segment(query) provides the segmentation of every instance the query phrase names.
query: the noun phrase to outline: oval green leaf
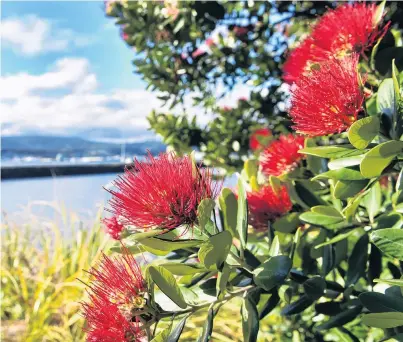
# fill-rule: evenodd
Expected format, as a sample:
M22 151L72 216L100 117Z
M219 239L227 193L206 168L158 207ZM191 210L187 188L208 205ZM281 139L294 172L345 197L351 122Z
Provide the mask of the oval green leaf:
M357 121L352 124L348 131L348 138L351 144L358 149L365 149L371 142L379 132L380 124L380 119L376 116L370 116L364 118Z
M184 310L187 306L187 303L185 301L180 288L177 284L176 280L172 274L168 270L161 266L148 266L147 270L152 280L166 296L167 296L177 305Z
M366 187L369 181L368 180L352 181L341 181L341 180L336 183L333 194L335 198L344 200L354 196L357 194Z
M394 328L403 325L403 313L401 312L385 312L383 313L372 313L364 315L362 319L362 322L367 325L372 327L385 329L388 328Z
M387 167L396 156L403 151L403 141L387 141L375 147L366 153L363 159L360 164L360 170L362 175L367 178L372 178L381 175L383 170Z
M394 228L383 229L372 232L370 236L373 243L384 253L390 256L398 259L403 261L403 230Z
M233 236L237 236L237 201L236 197L232 191L228 188L223 188L221 194L219 198L219 203L223 216L224 229L230 231Z
M246 197L246 193L243 180L240 178L238 182L238 191L237 222L237 232L238 232L242 248L244 249L246 248L247 240L248 216L248 207Z
M309 279L303 283L303 285L304 291L307 296L313 300L316 300L323 296L324 292L326 288L326 283L324 279L319 276L316 276Z
M274 287L283 283L287 276L292 266L292 262L288 256L280 255L271 258L267 261L262 264L253 272L254 274L253 278L256 285L268 291Z
M224 231L209 238L209 240L202 244L199 250L198 255L200 261L205 267L209 269L214 266L219 269L227 257L232 243L232 234L228 231Z

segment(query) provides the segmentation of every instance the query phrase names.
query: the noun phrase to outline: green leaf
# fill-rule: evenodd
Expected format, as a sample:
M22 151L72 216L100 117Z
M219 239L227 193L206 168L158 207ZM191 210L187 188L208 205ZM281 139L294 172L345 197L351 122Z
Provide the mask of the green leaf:
M281 299L282 300L287 303L291 303L292 298L293 294L293 291L291 287L286 285L282 285L278 290L278 294Z
M324 302L315 304L315 309L317 313L322 314L329 316L333 316L338 314L343 311L342 310L340 303L341 302L330 301L328 302Z
M232 234L228 231L224 231L210 237L209 240L202 244L199 250L198 255L200 261L205 267L209 269L212 267L220 268L223 263L227 257L232 243Z
M248 207L246 197L246 193L242 179L240 178L238 182L238 196L237 219L237 231L239 235L241 244L243 250L246 248L247 240L248 216Z
M369 238L367 234L364 234L356 243L348 260L348 268L346 276L346 287L353 285L363 276L365 276L366 270L366 266L368 258L368 250Z
M211 338L213 327L214 318L215 314L213 307L211 307L208 312L207 317L207 319L203 327L203 329L201 335L198 339L197 342L207 342L211 340Z
M350 127L348 131L348 138L351 144L358 149L365 149L371 142L375 138L379 131L380 126L380 122L378 116L370 116L359 120L353 123Z
M156 229L156 230L132 234L125 239L125 243L136 242L141 241L145 239L159 235L163 233L164 231L165 230L160 230Z
M308 169L314 173L315 174L320 174L323 168L323 164L321 158L316 156L312 156L308 154L306 158ZM305 139L305 145L307 148L312 147L316 147L316 143L314 139L310 138L306 138L308 139Z
M317 249L327 245L330 245L336 243L345 239L355 231L356 230L351 230L347 232L335 235L335 236L327 241L322 243L315 246L315 249Z
M391 212L391 213L384 214L378 217L375 221L373 228L379 229L390 228L401 228L403 223L401 214Z
M403 151L403 141L387 141L373 148L368 152L365 155L360 165L360 169L361 173L364 177L371 178L379 176L382 172L390 163L397 155Z
M187 319L188 318L190 314L186 316L175 326L175 327L171 332L166 342L177 342L179 339L181 335Z
M374 244L384 253L390 256L398 259L403 261L403 230L394 228L388 228L386 229L376 230L370 234L371 239Z
M177 305L184 310L187 306L187 303L185 301L180 288L171 272L161 266L150 266L146 269L150 275L152 280L166 296L167 296Z
M364 196L361 203L364 205L367 210L371 223L373 223L374 219L374 218L379 212L381 208L382 202L382 195L381 188L379 182L376 182L371 188L369 192Z
M378 26L380 23L383 17L384 13L384 11L386 0L383 0L377 7L375 13L373 17L373 22L372 24L374 28Z
M398 99L400 99L400 89L399 82L398 77L399 79L399 73L396 66L395 59L393 59L392 62L392 77L395 94L395 98Z
M311 180L315 180L323 178L328 178L336 180L351 180L349 181L361 180L365 179L361 174L359 170L357 170L350 168L339 168L341 169L331 170L326 172L318 175Z
M265 317L275 308L276 308L280 300L280 298L277 291L274 288L272 291L272 294L268 300L264 305L261 310L259 317L260 321L261 320Z
M403 300L397 297L391 297L381 293L371 292L366 292L359 295L359 299L364 306L370 311L374 313L385 312L403 312Z
M383 340L382 342L399 342L403 341L403 333L398 333L400 334L397 334L388 338L387 340Z
M326 288L326 283L324 279L318 276L316 276L309 279L303 283L303 285L304 291L307 296L313 300L316 300L323 296Z
M257 177L257 173L259 164L258 160L247 159L244 163L244 168L247 178L249 179L253 177Z
M398 178L396 182L396 192L400 191L398 190L403 190L403 168L402 168L399 174Z
M173 30L173 33L176 34L184 27L185 23L186 23L185 18L181 18L177 23Z
M299 218L304 222L315 225L322 226L326 227L341 223L345 220L341 217L333 216L331 216L324 214L313 212L305 212L300 215Z
M291 233L293 232L299 227L300 223L299 217L299 213L291 213L289 214L284 216L278 219L273 223L272 227L277 231L283 233Z
M403 287L403 279L374 279L374 282L377 283L383 283L391 285L395 285L398 286Z
M166 342L171 331L172 325L172 324L166 328L159 332L151 341L152 342Z
M254 276L253 277L255 284L261 287L267 291L271 290L274 287L283 283L287 276L292 266L292 262L288 256L280 255L271 258L263 263L253 272Z
M224 263L224 265L221 271L218 275L217 282L216 287L217 285L217 297L219 297L225 293L227 284L231 273L231 269L228 264Z
M335 267L337 266L343 261L347 259L348 249L348 241L345 239L343 239L335 244L334 246L335 252Z
M331 317L328 321L316 327L317 330L319 331L332 329L333 328L342 326L350 322L356 318L361 312L362 311L362 307L360 306L356 306L356 307L346 310L336 315Z
M328 206L321 205L319 206L315 206L311 208L311 211L315 213L326 215L332 217L343 219L343 217L340 212L336 209L332 207Z
M333 160L328 163L328 167L330 170L334 170L347 167L359 165L362 161L365 155L362 153L366 151L367 150L358 150L356 151L360 151L361 154L350 157L347 157Z
M150 238L139 241L141 248L142 246L145 250L157 255L165 255L172 251L180 249L184 249L198 246L203 242L199 240L175 240L177 241L164 240L157 238Z
M369 190L367 190L363 192L358 194L353 198L351 198L348 202L348 204L343 211L344 214L346 218L347 222L352 222L356 212L360 204L363 197L366 193Z
M204 231L206 227L206 225L210 220L212 212L215 206L215 202L213 199L207 198L201 201L198 207L198 219L199 225L202 231Z
M394 113L396 104L395 103L395 96L393 80L392 78L387 78L382 81L380 85L378 90L377 101L377 106L378 112L384 113L389 115L393 115Z
M306 148L299 150L299 153L311 155L329 159L338 158L348 157L353 156L359 154L361 154L361 152L356 150L353 146L344 145L342 146L332 146L312 147Z
M336 185L335 185L333 194L335 198L344 200L354 196L357 194L366 187L369 182L368 180L363 180L359 181L337 181Z
M325 202L318 196L314 193L314 190L311 182L307 183L304 183L300 181L296 181L295 184L295 190L298 196L306 205L310 207L320 205L326 205L326 202Z
M208 271L207 270L207 269L198 264L194 263L192 264L188 264L172 262L169 262L158 265L161 266L165 268L172 273L172 274L181 276L186 275L191 275L200 273Z
M296 301L284 307L280 314L283 316L287 316L301 313L311 305L312 305L314 301L312 299L305 295L303 295Z
M228 188L223 188L221 194L219 198L219 204L223 214L223 220L225 230L230 231L232 235L236 237L238 235L237 232L237 201L236 197L232 191Z
M280 254L280 244L278 235L276 235L272 241L270 245L269 254L270 257L276 256Z
M336 258L334 246L328 245L327 245L323 247L323 251L321 273L324 278L330 271L332 271L335 266L335 256Z
M373 313L367 314L362 317L362 321L364 324L372 327L385 329L388 328L394 328L403 325L403 313L401 312L385 312L383 313Z
M257 337L259 329L259 317L256 305L252 299L248 296L243 299L241 310L242 325L243 333L243 337L244 341L252 342L257 341Z

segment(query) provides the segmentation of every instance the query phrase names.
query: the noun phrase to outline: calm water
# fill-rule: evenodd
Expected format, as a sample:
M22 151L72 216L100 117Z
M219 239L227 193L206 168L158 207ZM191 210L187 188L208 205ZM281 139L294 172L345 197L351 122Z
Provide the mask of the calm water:
M100 175L78 176L72 176L49 178L42 178L1 181L1 198L2 212L14 221L24 223L30 218L35 217L42 217L48 219L55 219L61 216L74 214L84 221L89 220L93 220L96 214L106 205L110 195L103 187L110 187L112 181L116 178L116 174L104 174ZM236 177L232 177L225 182L225 186L233 186L236 181Z
M34 215L50 218L55 216L74 213L84 220L87 218L93 218L100 209L107 203L109 196L108 192L102 188L107 187L109 183L116 178L116 174L101 174L103 175L75 176L13 180L1 181L1 197L2 211L17 221L24 220Z

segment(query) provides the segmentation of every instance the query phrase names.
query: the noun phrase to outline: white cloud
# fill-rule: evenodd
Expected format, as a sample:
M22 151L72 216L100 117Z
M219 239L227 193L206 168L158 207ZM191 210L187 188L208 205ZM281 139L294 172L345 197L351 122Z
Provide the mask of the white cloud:
M46 19L38 17L34 15L28 15L22 18L6 18L1 21L0 26L0 32L2 43L4 47L9 47L22 54L31 56L51 51L61 51L73 46L79 47L84 46L90 43L91 38L80 35L69 29L64 29L56 27L54 23Z
M0 111L2 115L2 134L12 134L39 131L49 133L59 133L70 134L75 132L79 129L92 128L113 128L124 131L132 131L139 135L145 134L150 135L147 131L148 127L147 117L152 109L162 109L162 102L157 98L157 94L141 89L117 89L102 92L98 90L97 76L91 70L89 61L84 58L65 58L57 60L52 68L47 72L37 75L21 73L0 77ZM191 98L185 98L185 104L186 112L191 115L199 113L198 120L202 125L211 120L211 115L205 115L200 108L193 108ZM248 86L240 86L219 103L223 105L234 105L239 97L248 93Z
M134 130L146 130L147 126L146 117L154 107L161 107L161 102L157 99L155 94L142 90L132 89L117 89L110 92L97 92L97 76L90 71L88 60L80 58L67 58L56 61L53 69L48 72L38 75L33 75L25 73L21 73L0 78L0 98L3 100L0 105L3 121L8 124L6 132L17 125L48 131L81 127L101 127L126 128L131 125Z

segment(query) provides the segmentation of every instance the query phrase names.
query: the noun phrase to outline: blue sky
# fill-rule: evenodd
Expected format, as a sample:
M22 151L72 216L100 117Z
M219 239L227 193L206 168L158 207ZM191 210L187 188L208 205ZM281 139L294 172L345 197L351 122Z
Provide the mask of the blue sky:
M2 2L2 45L1 86L2 97L1 110L4 114L2 130L3 134L20 134L35 132L60 134L73 134L80 128L99 127L122 128L122 130L133 130L134 134L144 133L147 127L145 117L152 108L151 104L159 106L154 94L144 93L145 85L139 76L134 74L131 62L134 53L120 37L119 32L112 19L105 16L103 2L99 1L61 2L38 1L16 2ZM138 109L133 113L134 108Z
M137 74L136 76L131 62L135 52L123 42L112 18L105 17L103 1L2 1L1 42L0 112L2 113L2 135L31 134L54 134L87 136L99 138L104 135L110 138L112 134L117 138L134 138L141 140L156 137L148 128L147 116L152 110L161 108L161 103L157 98L157 94L145 90L145 84ZM246 89L237 89L226 99L220 100L221 105L229 105L244 93ZM187 113L200 113L200 108L193 108L189 99L186 108ZM201 115L197 117L201 123L210 120L206 115Z
M70 29L78 36L88 38L89 42L83 46L74 46L63 50L39 53L32 56L27 55L9 48L6 44L2 49L2 75L24 71L35 74L45 72L50 64L60 57L85 57L90 61L92 66L96 71L102 86L107 88L114 87L122 87L143 86L139 76L132 73L133 69L130 62L134 54L120 38L118 29L114 24L112 19L105 16L103 9L103 2L99 1L68 1L60 1L56 2L42 1L12 2L2 2L2 20L17 19L24 21L27 16L35 16L51 23L51 31Z

